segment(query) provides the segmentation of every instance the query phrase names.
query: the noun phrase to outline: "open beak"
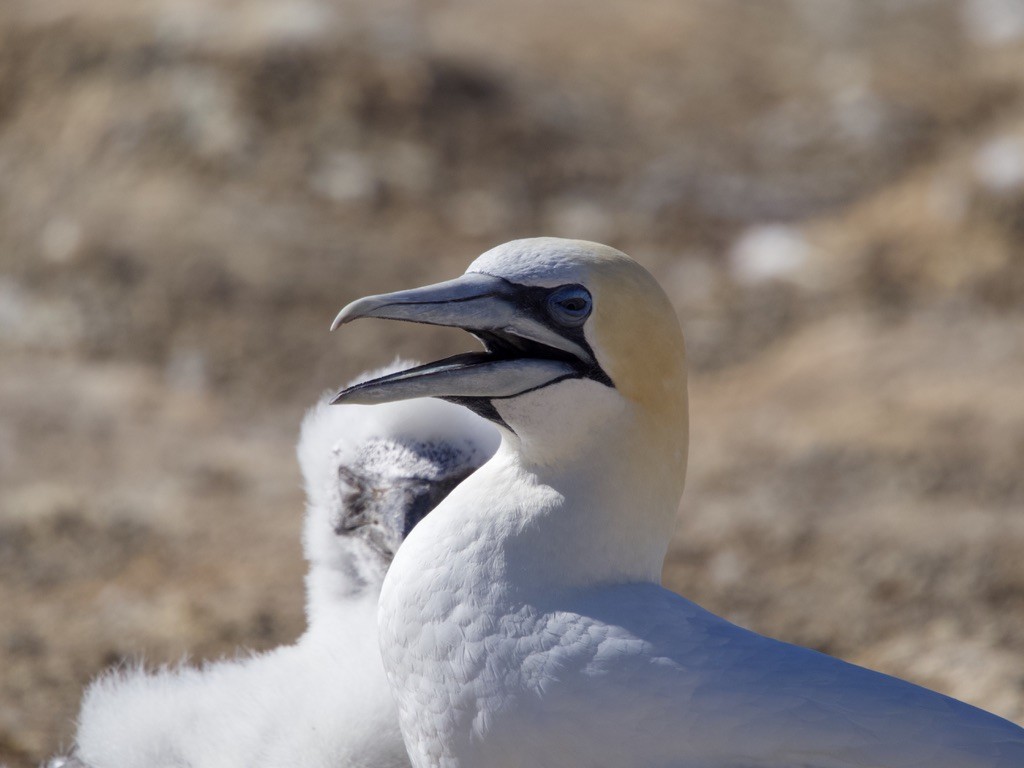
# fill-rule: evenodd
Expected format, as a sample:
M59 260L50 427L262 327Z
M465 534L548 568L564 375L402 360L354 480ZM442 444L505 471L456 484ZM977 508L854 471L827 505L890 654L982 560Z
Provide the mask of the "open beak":
M486 274L468 273L459 278L427 287L362 298L346 306L335 319L331 330L358 318L373 317L464 328L483 342L486 351L455 356L353 385L339 392L332 403L375 404L422 397L435 397L455 400L496 399L513 397L565 379L586 376L597 365L582 335L574 338L545 321L543 296L546 289L519 285Z

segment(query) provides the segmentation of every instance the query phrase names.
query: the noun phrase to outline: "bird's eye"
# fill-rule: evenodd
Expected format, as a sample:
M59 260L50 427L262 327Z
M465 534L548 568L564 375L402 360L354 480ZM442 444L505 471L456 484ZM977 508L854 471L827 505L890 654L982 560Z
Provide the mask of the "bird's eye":
M548 296L548 310L553 319L561 325L571 327L577 327L583 324L591 312L592 308L592 297L586 289L578 285L568 285L556 289Z

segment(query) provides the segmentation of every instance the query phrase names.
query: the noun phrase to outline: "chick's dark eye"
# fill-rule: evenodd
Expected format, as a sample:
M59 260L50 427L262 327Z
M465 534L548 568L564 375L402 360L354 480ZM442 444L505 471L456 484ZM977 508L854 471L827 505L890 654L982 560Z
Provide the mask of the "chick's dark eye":
M586 289L578 285L568 285L555 289L548 297L548 310L551 317L561 325L569 327L577 327L583 324L591 312L592 308L592 298Z

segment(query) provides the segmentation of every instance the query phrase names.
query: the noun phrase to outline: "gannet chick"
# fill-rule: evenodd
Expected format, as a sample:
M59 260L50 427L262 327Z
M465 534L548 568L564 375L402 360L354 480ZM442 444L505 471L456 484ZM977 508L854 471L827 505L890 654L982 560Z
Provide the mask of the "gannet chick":
M683 486L688 444L687 368L682 329L665 294L644 268L613 248L580 241L543 238L510 242L481 255L461 278L433 286L363 299L344 308L334 325L365 316L462 327L481 339L487 351L443 360L359 384L339 392L338 403L379 403L428 395L457 402L497 423L503 438L496 455L441 503L405 540L384 580L377 614L382 652L412 765L475 768L663 767L722 768L1019 768L1024 765L1024 730L991 714L921 687L739 628L658 585Z
M375 618L376 604L383 576L400 541L449 491L491 456L499 443L493 426L463 409L434 399L393 404L382 410L350 405L339 409L320 402L305 417L297 450L308 500L303 539L309 570L306 578L308 629L296 644L252 657L195 667L168 668L151 674L140 669L110 673L93 683L83 699L73 758L54 758L50 767L88 768L395 768L409 765L379 653Z

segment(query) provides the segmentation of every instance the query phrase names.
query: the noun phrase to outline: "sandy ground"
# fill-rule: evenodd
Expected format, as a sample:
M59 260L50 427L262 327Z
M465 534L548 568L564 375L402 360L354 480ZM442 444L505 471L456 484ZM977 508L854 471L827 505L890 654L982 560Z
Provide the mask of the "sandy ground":
M669 290L687 330L693 366L691 468L665 580L672 588L748 627L924 683L1024 723L1024 7L1008 0L771 0L631 3L403 2L54 0L0 5L0 761L28 767L70 740L82 685L108 665L142 656L153 663L210 658L288 641L302 630L301 496L293 452L301 411L323 391L398 354L427 358L468 348L461 334L373 322L332 338L325 329L338 307L356 296L452 277L483 249L513 237L548 234L607 240L640 258Z

